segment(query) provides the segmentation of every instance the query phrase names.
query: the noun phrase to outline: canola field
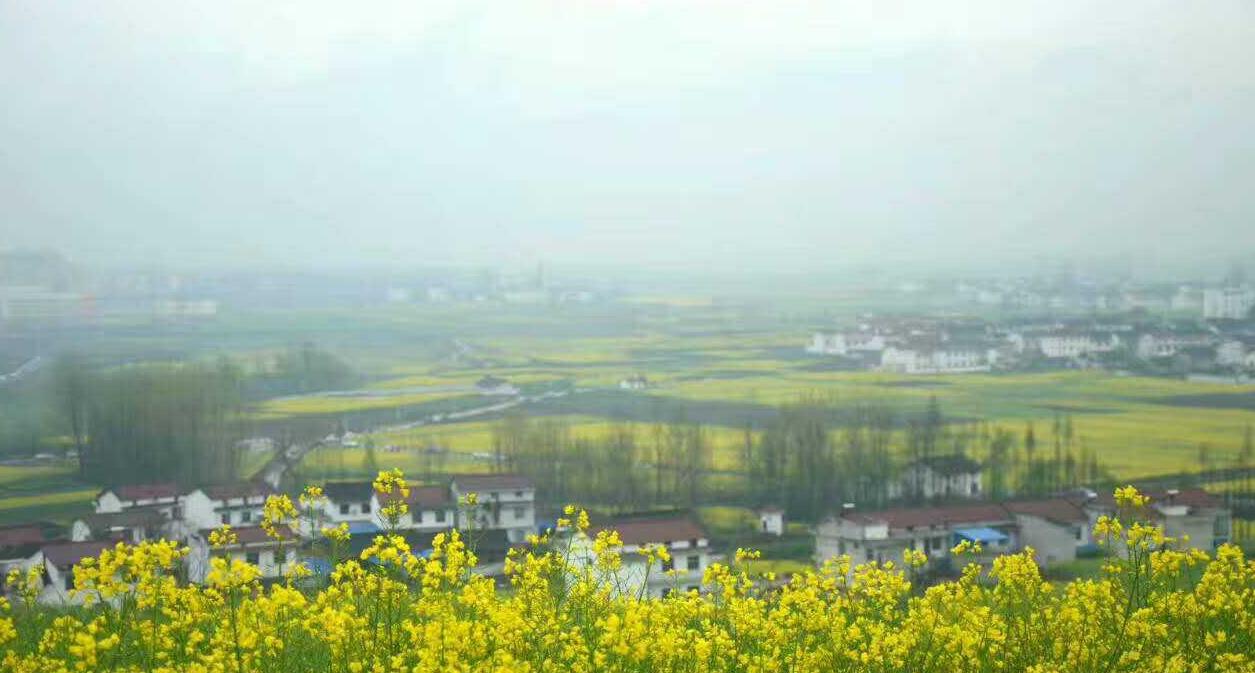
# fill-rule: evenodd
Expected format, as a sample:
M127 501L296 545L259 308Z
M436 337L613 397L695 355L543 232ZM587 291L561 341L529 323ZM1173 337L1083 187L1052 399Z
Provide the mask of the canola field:
M76 568L72 596L82 606L53 610L38 604L45 583L38 572L13 571L7 580L13 599L0 602L0 667L13 673L62 671L287 673L291 672L458 671L694 672L1065 673L1247 672L1255 666L1255 565L1235 546L1222 546L1214 556L1182 548L1139 520L1140 496L1130 488L1119 491L1124 521L1100 519L1094 531L1106 548L1128 551L1110 555L1097 577L1057 585L1043 578L1030 552L998 557L989 566L969 562L958 579L925 588L915 581L924 553L909 550L901 561L851 567L848 557L836 558L818 570L800 568L786 581L761 568L754 551L740 550L726 562L706 566L697 590L678 587L663 599L644 598L629 580L629 563L665 581L669 551L658 546L627 555L613 530L590 535L586 514L571 509L557 538L535 538L511 553L506 564L507 592L473 570L478 559L457 532L436 537L432 554L417 556L400 535L381 534L358 558L340 560L328 576L313 576L305 563L291 564L283 581L262 586L256 565L215 554L204 586L179 582L176 569L187 550L167 541L118 546ZM263 524L276 534L300 514L293 503L271 501ZM961 560L982 550L962 544L951 551ZM325 528L329 549L336 550L341 530ZM212 535L214 545L233 542L226 527ZM301 505L317 504L317 493L309 492Z
M1049 448L1051 427L1057 414L1071 416L1076 446L1095 451L1104 467L1121 480L1198 470L1201 446L1214 468L1232 464L1239 452L1246 427L1255 423L1255 386L1121 375L1100 371L1071 371L917 376L831 369L831 361L804 353L800 336L775 332L697 335L652 330L631 336L568 339L540 338L483 339L474 347L494 365L461 368L442 363L398 363L371 388L401 390L418 385L468 386L486 374L521 384L561 382L582 392L556 402L527 405L519 414L562 416L582 437L601 437L612 422L633 422L642 426L679 417L709 426L717 469L734 469L747 424L760 431L779 405L814 395L840 405L885 404L903 415L920 413L934 396L949 419L958 422L985 422L1011 430L1019 439L1032 423L1040 447ZM408 448L440 446L473 467L472 455L491 452L492 418L375 433L376 444L403 449L400 455L381 460L381 465L411 468ZM350 412L361 402L353 400L319 399L316 408L320 413ZM345 455L327 454L321 466L360 463L360 452L346 450ZM644 390L619 390L620 381L639 374L649 381ZM370 405L409 404L405 396L369 400ZM276 404L265 407L269 413L299 413Z

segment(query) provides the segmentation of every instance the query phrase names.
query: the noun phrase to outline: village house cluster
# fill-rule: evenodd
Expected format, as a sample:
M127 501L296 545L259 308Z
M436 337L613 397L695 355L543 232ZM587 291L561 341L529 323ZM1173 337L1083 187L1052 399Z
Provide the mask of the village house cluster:
M509 549L526 544L533 534L555 531L575 572L600 572L593 542L601 532L618 531L622 565L606 581L613 592L659 598L673 591L701 590L704 571L718 558L710 535L691 512L675 511L628 515L596 522L583 534L559 531L557 523L538 519L536 490L529 478L516 474L455 475L438 485L410 485L407 494L377 492L372 481L339 481L325 484L315 527L303 520L269 535L260 525L267 498L276 493L267 485L250 483L183 490L172 484L131 485L102 490L95 499L95 511L73 522L64 534L45 524L0 526L0 569L41 567L45 579L40 600L48 604L74 603L74 565L122 541L133 544L152 539L177 540L190 548L182 569L188 582L204 582L212 555L222 555L258 566L263 581L276 581L297 562L320 574L330 572L329 560L312 553L310 543L320 535L319 525L348 527L347 554L355 558L386 528L404 536L415 554L429 554L436 535L458 528L472 542L479 560L476 572L501 579ZM1031 549L1043 567L1097 552L1091 532L1099 516L1118 513L1111 495L1078 490L1038 499L987 501L980 464L960 454L919 459L906 466L891 490L898 503L914 497L933 504L864 511L851 503L813 527L816 564L846 554L854 564L900 560L907 549L926 554L925 572L950 572L952 547L965 541L981 545L980 562L988 563L993 556ZM1210 551L1231 538L1231 513L1216 497L1200 489L1150 491L1149 517L1182 544ZM756 531L762 541L787 534L784 510L767 505L757 510ZM384 507L403 496L408 507L396 523L384 521ZM209 535L227 524L236 538L224 546L213 547Z
M926 570L943 571L951 569L951 548L965 541L981 546L978 560L987 562L994 556L1032 548L1038 564L1045 566L1075 560L1079 555L1096 552L1092 529L1099 516L1118 514L1112 495L1083 491L1044 499L977 502L863 512L851 507L825 520L816 527L816 560L819 564L833 557L849 554L853 563L902 559L905 550L922 551L927 557ZM1201 489L1147 491L1150 502L1146 515L1181 545L1210 552L1231 538L1231 514L1219 499Z
M814 332L805 351L814 355L827 356L852 369L867 369L904 374L944 374L1052 368L1098 368L1206 376L1245 377L1255 375L1255 319L1216 319L1204 321L1169 322L1139 318L1024 319L997 323L974 319L913 317L909 318L866 318L843 329Z

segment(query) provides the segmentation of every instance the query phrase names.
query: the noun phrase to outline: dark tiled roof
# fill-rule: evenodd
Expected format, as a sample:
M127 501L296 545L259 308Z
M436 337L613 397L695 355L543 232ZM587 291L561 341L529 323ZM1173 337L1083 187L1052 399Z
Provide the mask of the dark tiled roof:
M947 476L952 476L971 473L980 471L981 465L976 461L966 456L958 454L922 458L917 462L928 467L935 472Z
M24 545L43 542L45 538L42 524L19 524L0 527L0 547L6 547Z
M455 475L451 479L457 486L458 490L463 493L505 490L519 490L532 489L533 485L530 479L525 476L516 474L469 474L467 475Z
M843 515L845 519L860 523L886 522L891 529L904 529L910 527L924 527L936 525L1011 522L1012 518L1009 512L1000 505L994 504L973 504L936 507L900 508L871 512L856 512Z
M451 506L453 502L448 489L443 486L423 486L409 485L410 493L407 502L412 510L420 508L429 509ZM388 502L395 498L397 494L382 494L375 492L381 502Z
M67 568L77 564L84 558L95 557L99 556L102 551L113 547L116 543L111 541L85 541L83 542L61 542L45 545L42 549L45 560L59 568Z
M265 484L248 482L234 484L209 486L202 489L209 498L216 500L223 500L245 498L266 497L275 493L274 489Z
M1141 493L1150 498L1151 504L1156 505L1182 505L1192 508L1198 508L1213 509L1222 507L1221 501L1215 496L1200 488L1187 488L1178 490L1175 494L1171 494L1166 490L1145 490ZM1110 509L1115 509L1114 495L1110 492L1103 492L1092 502L1097 506Z
M1082 508L1067 499L1059 498L1028 501L1014 501L1003 503L1010 513L1036 516L1058 524L1088 523L1088 517Z
M175 498L179 495L179 488L172 481L163 483L141 484L121 486L111 489L122 501L132 501L146 499Z
M370 500L373 492L373 481L354 481L352 482L329 482L323 486L323 492L327 499L333 502L365 502Z
M81 520L93 531L107 530L113 528L123 528L157 526L161 525L168 520L159 512L151 508L144 507L142 508L135 508L119 513L97 514L91 514L84 516Z
M686 516L651 519L627 519L607 522L590 528L587 533L590 538L603 530L617 531L622 542L626 545L661 544L709 537L706 532L697 522Z

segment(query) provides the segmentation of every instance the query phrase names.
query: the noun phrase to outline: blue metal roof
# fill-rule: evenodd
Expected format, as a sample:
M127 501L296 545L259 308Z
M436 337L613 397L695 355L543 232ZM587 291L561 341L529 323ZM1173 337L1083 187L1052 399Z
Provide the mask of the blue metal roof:
M995 529L987 527L979 527L975 528L964 528L955 530L955 537L960 540L967 540L972 542L984 544L992 542L1005 542L1009 539L1007 535Z
M377 525L371 522L361 521L357 521L355 522L349 522L349 532L351 535L379 533L381 530Z

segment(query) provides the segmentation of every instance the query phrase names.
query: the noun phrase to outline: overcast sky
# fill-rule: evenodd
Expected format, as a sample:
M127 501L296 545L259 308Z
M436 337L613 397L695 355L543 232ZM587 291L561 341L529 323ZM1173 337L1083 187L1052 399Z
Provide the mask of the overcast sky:
M974 2L629 0L388 2L218 0L214 2L0 0L0 246L57 246L84 260L109 263L354 266L504 262L693 264L698 268L814 268L857 260L890 262L1110 254L1227 259L1255 250L1255 4L1242 0Z

